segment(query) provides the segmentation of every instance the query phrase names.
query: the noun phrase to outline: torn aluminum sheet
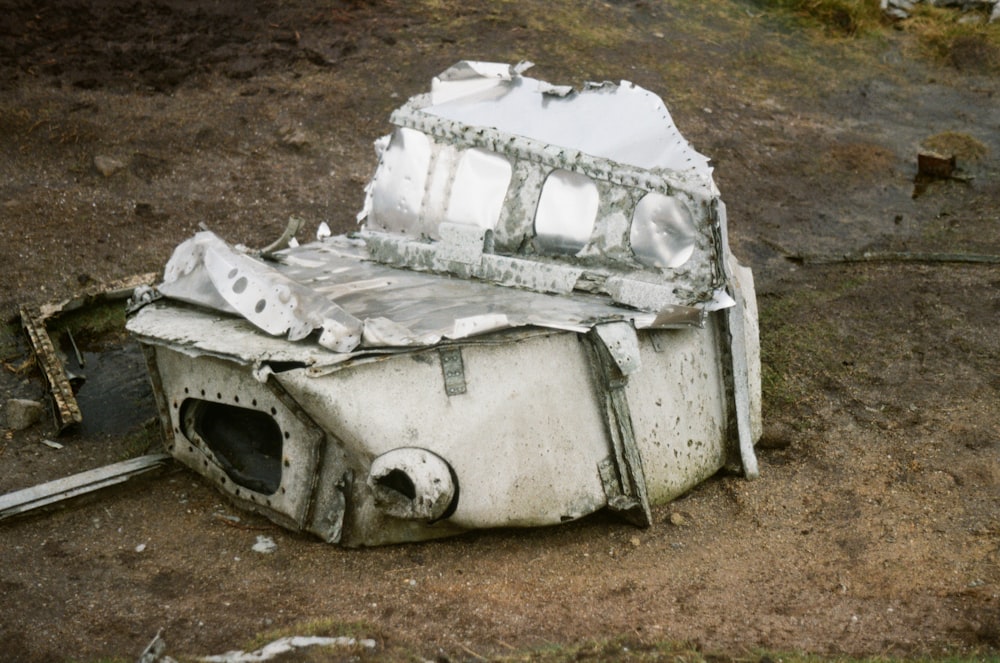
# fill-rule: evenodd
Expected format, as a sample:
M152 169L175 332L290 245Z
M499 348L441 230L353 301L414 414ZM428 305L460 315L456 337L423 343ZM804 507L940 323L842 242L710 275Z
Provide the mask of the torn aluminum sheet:
M527 66L463 61L435 78L429 93L412 98L392 115L394 133L376 143L380 156L355 233L335 237L322 230L314 243L253 255L203 231L177 248L155 296L131 315L127 326L144 345L169 452L243 505L282 524L348 546L423 540L478 528L557 524L607 507L640 526L651 524L651 506L671 500L728 464L740 464L748 477L758 473L753 447L761 432L759 348L752 273L734 259L727 244L725 211L707 161L681 137L659 97L630 83L557 86L523 76Z

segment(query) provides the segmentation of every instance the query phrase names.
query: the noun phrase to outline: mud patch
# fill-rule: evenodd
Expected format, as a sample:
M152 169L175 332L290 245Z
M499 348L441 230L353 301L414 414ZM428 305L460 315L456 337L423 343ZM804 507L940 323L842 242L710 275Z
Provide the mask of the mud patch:
M347 25L358 3L351 3L306 17L289 17L277 1L251 5L231 0L210 4L173 0L150 3L110 0L95 2L63 0L55 2L21 2L4 8L4 25L0 30L0 88L7 87L24 78L43 77L53 80L58 87L66 86L80 90L113 89L142 89L168 93L192 77L216 72L234 80L246 80L258 74L287 68L301 60L327 67L342 49L322 47L310 39L310 29L317 25Z

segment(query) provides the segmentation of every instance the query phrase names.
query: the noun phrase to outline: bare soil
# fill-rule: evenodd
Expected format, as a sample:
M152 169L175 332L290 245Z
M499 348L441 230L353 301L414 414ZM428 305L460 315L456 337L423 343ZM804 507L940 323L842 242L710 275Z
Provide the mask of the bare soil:
M56 511L0 524L0 658L13 661L133 660L160 628L174 657L221 653L273 633L350 633L379 641L373 657L478 660L599 638L611 641L599 658L635 657L657 642L678 641L718 661L793 650L824 655L998 656L1000 637L1000 264L950 262L952 254L996 254L1000 245L1000 81L971 57L938 65L925 59L906 30L842 41L769 13L760 2L475 2L159 0L155 2L0 0L0 307L4 316L2 397L44 397L44 386L16 326L16 304L60 299L88 285L161 269L174 247L204 223L230 241L261 247L277 237L291 214L349 231L375 158L370 143L388 130L387 113L460 58L538 62L534 75L556 82L629 79L662 95L686 138L712 159L729 213L734 250L755 269L761 308L766 426L759 481L721 474L672 504L654 509L655 526L641 531L603 514L557 528L482 532L439 542L363 550L340 550L241 513L195 476L177 468ZM56 434L49 420L0 438L0 493L122 459L158 445L147 430L66 434L58 451L40 443ZM948 131L977 147L958 161L965 180L914 183L920 143ZM273 555L250 550L260 534L278 543ZM95 165L95 156L118 161L106 176Z

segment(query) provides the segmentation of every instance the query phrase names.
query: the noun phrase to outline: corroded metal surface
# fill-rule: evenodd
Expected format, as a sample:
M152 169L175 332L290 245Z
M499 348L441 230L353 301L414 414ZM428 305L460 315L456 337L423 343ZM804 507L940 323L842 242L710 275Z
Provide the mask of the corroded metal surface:
M726 216L707 161L680 136L660 98L630 83L557 86L523 76L526 65L462 62L434 79L430 93L412 98L393 114L394 132L377 143L380 156L356 233L335 237L322 227L315 242L260 254L242 250L205 231L177 247L156 297L132 315L127 326L146 347L170 452L234 498L280 523L349 546L429 539L477 528L558 524L608 507L640 526L651 525L651 506L675 498L736 458L749 478L757 474L753 446L760 433L760 370L752 273L733 259L726 241Z
M60 432L82 421L82 415L71 386L62 360L58 356L46 329L43 315L37 307L23 305L19 308L22 324L29 339L37 360L48 383L53 401L57 428Z

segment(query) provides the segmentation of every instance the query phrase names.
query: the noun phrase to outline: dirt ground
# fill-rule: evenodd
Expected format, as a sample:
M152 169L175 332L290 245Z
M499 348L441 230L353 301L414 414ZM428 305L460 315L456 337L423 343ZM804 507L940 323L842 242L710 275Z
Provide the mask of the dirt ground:
M258 635L347 633L377 639L374 657L479 661L607 638L601 659L633 656L660 642L678 642L714 660L746 659L764 650L828 655L997 656L1000 643L1000 264L953 262L955 254L1000 254L1000 81L972 43L941 64L925 58L907 29L851 39L835 38L772 14L759 1L461 2L449 0L212 1L0 1L0 307L4 315L2 397L42 398L45 390L17 328L16 304L57 299L96 283L162 269L173 248L204 223L229 241L260 247L277 237L292 214L309 220L305 240L321 220L340 232L351 229L375 156L370 143L388 130L387 114L457 60L535 61L534 76L559 83L627 79L662 95L684 135L714 162L735 252L755 269L761 313L766 421L759 481L721 474L670 505L655 508L653 527L639 530L603 514L553 529L481 532L449 540L365 550L340 550L239 512L196 476L179 467L51 513L0 524L0 658L13 661L133 660L160 628L174 657L194 657L249 646ZM0 439L0 493L142 453L149 441L143 430L65 434L59 451L40 443L56 434L49 420ZM947 132L965 179L913 184L920 143ZM260 535L273 537L278 551L265 556L250 549Z

